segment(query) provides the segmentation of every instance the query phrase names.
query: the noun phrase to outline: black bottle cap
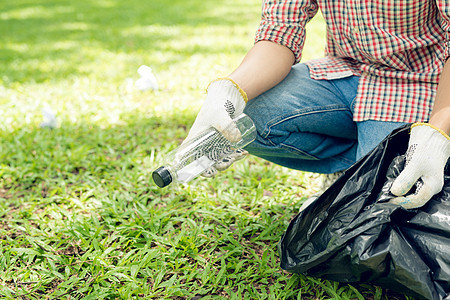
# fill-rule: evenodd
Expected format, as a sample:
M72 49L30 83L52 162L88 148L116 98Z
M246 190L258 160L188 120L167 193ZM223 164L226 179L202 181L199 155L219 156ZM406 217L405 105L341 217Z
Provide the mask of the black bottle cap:
M164 166L162 166L155 170L152 174L153 181L154 181L156 185L162 188L168 185L172 182L173 179L170 173L168 168Z

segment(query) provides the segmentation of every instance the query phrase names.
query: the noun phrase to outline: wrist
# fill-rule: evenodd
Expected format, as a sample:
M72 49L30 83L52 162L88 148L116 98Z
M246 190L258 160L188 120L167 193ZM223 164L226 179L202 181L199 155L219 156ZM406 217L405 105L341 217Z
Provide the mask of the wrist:
M248 103L248 98L246 93L236 82L229 78L224 77L226 78L219 78L215 80L214 80L208 85L207 90L208 94L211 93L223 93L225 92L234 96L242 99L244 103Z
M448 158L450 155L450 137L443 131L435 126L428 123L416 123L411 126L411 133L410 144L421 144L426 145L426 148L431 149L438 149Z
M430 124L440 129L446 133L446 134L450 134L450 117L449 119L450 113L450 107L446 107L436 111L434 109L428 122Z
M431 134L432 133L435 131L436 131L438 132L450 142L450 138L448 134L445 131L438 127L430 123L422 123L418 122L420 123L414 123L411 127L411 131L412 129L417 127L424 126L421 128L426 128L428 127L429 129L422 130L420 131L425 131L425 130ZM431 128L432 130L430 130ZM432 131L433 129L434 131Z

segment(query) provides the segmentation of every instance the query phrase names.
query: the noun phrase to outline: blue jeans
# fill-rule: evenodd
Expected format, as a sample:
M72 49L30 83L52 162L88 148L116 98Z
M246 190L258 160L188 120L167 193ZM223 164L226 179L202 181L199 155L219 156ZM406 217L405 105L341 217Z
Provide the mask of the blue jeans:
M315 80L310 78L308 66L301 64L294 65L287 77L275 87L248 102L244 112L250 116L254 122L258 133L256 140L245 148L250 153L272 162L286 167L305 171L321 173L332 173L346 169L381 142L392 131L405 123L373 121L354 122L352 118L359 77L355 76L331 80Z

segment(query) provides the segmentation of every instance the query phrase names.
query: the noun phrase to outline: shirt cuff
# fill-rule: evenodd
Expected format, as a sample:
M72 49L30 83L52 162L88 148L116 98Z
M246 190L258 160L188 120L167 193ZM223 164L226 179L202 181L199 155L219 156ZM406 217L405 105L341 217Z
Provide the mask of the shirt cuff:
M278 44L282 45L290 49L294 53L295 57L295 63L300 62L301 58L302 51L304 43L305 30L303 27L299 26L280 25L266 20L262 20L260 26L256 33L255 39L255 43L263 40L268 41L274 42Z

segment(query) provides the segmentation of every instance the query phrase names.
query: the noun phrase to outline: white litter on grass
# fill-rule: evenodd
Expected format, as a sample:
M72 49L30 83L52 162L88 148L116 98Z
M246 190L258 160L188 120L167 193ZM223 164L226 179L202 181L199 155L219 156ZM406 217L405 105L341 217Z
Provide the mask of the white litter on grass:
M50 129L56 128L58 124L55 112L54 113L53 109L47 104L46 103L42 109L42 113L44 121L40 124L40 127L43 128L52 128Z
M141 76L135 83L135 85L139 90L144 91L151 89L154 90L158 90L158 83L156 77L153 72L151 68L145 65L143 65L139 67L137 71L140 76Z

